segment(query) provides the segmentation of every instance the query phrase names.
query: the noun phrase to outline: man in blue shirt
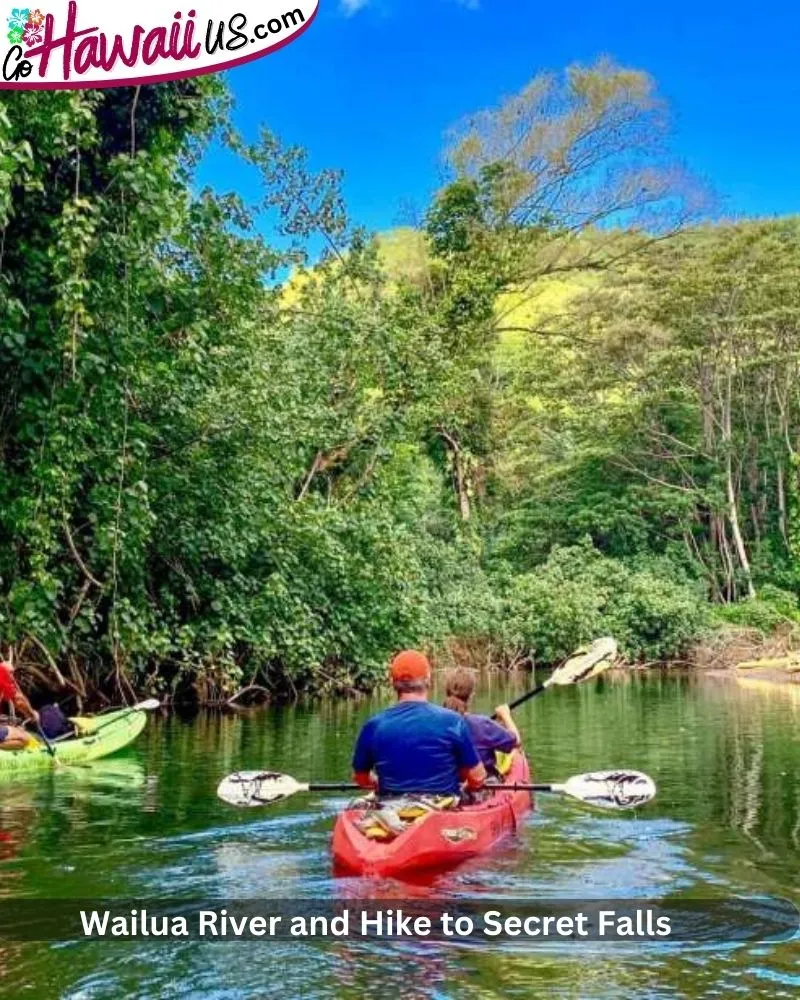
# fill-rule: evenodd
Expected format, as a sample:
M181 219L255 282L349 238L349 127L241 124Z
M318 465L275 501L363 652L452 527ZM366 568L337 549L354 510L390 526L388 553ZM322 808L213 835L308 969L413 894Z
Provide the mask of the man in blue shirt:
M432 672L427 658L417 651L409 650L397 655L391 665L391 680L398 697L397 703L367 721L358 736L353 759L354 780L363 788L377 788L382 796L410 794L459 794L461 781L466 781L469 790L480 788L486 779L486 771L477 754L466 721L457 713L427 702Z

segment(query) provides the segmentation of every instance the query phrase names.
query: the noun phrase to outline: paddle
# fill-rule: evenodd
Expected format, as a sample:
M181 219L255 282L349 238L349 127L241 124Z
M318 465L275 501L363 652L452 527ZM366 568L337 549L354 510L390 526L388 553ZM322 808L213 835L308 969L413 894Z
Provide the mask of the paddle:
M609 668L617 658L617 642L611 637L603 637L595 640L586 648L582 648L577 651L559 667L543 682L510 703L508 707L512 710L532 698L540 694L552 686L563 686L575 684L597 676Z
M160 707L160 700L151 698L131 706L128 710L94 729L85 735L89 736L93 736L105 729L110 725L114 725L123 719L136 712L143 711L152 711Z
M484 786L486 791L526 791L561 794L584 803L607 809L623 809L636 807L652 800L656 793L656 786L650 777L638 771L611 770L577 775L562 783L521 783ZM360 786L350 783L299 783L292 776L275 772L252 771L233 773L222 780L217 789L217 796L230 805L241 807L254 807L274 803L301 792L319 792L365 791ZM422 792L409 795L431 794Z
M157 699L151 698L131 706L128 710L89 732L85 733L86 736L93 736L109 726L138 711L152 711L160 707L162 703ZM67 733L51 741L45 734L39 724L36 724L37 734L44 744L50 756L57 757L57 743L75 738L75 733ZM72 717L71 722L82 718L84 717Z
M155 698L145 700L132 706L126 711L93 730L84 734L83 738L89 739L94 737L108 726L113 725L132 714L139 711L151 711L160 707L160 702ZM84 768L91 767L95 762L64 762L57 754L57 748L45 735L40 726L37 726L38 732L55 764L61 767ZM56 742L73 739L75 735L66 734L55 741ZM76 717L70 720L74 722Z
M160 707L160 702L154 697L131 706L128 710L94 729L83 734L86 737L92 737L109 726L118 722L137 711L151 711ZM49 742L39 727L39 735L45 742L51 756L56 757L56 744L74 739L76 735L75 731L66 733ZM71 719L72 723L84 717L78 716ZM86 765L73 765L77 767Z
M39 737L43 742L49 755L54 758L56 757L56 750L52 743L45 734L39 722L36 722L36 729Z

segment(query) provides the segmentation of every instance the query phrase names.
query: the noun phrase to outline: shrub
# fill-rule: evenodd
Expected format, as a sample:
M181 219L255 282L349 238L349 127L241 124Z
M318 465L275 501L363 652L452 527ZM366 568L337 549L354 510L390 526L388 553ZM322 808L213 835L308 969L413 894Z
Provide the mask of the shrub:
M766 635L772 633L775 629L788 623L800 624L800 610L797 597L793 594L770 584L765 584L759 591L758 598L716 607L713 612L713 618L721 623L756 629Z
M706 614L701 585L687 579L675 580L644 569L632 569L618 560L602 556L588 541L576 546L554 548L547 561L535 572L521 575L512 580L505 599L503 633L506 643L546 663L567 656L576 646L601 634L611 634L617 639L623 652L631 658L664 659L677 655L705 628Z

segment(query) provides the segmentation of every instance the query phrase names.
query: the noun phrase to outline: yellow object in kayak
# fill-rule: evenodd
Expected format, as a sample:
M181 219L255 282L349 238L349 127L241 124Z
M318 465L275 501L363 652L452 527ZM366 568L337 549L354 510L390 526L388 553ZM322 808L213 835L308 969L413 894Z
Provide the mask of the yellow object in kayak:
M103 720L103 716L89 717L91 716L83 717L80 716L76 717L70 717L69 721L74 725L77 736L84 736L89 735L97 729L98 725L102 724Z

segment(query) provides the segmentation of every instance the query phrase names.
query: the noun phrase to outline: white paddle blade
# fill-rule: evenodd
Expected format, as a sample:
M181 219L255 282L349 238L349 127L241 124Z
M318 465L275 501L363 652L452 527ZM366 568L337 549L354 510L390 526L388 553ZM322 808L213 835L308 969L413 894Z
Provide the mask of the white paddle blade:
M591 805L602 808L616 810L633 808L646 804L656 796L656 785L648 775L635 771L610 770L579 775L572 777L563 785L558 788L569 796Z
M617 642L611 637L602 637L593 641L590 646L577 652L552 674L547 684L565 685L574 684L600 673L611 665L617 656Z
M141 702L133 706L134 710L153 711L159 708L161 704L159 700L155 698L151 698Z
M241 807L251 807L267 805L284 799L302 790L306 790L307 786L299 783L291 776L275 772L259 771L235 772L222 780L217 789L217 796L230 805Z

